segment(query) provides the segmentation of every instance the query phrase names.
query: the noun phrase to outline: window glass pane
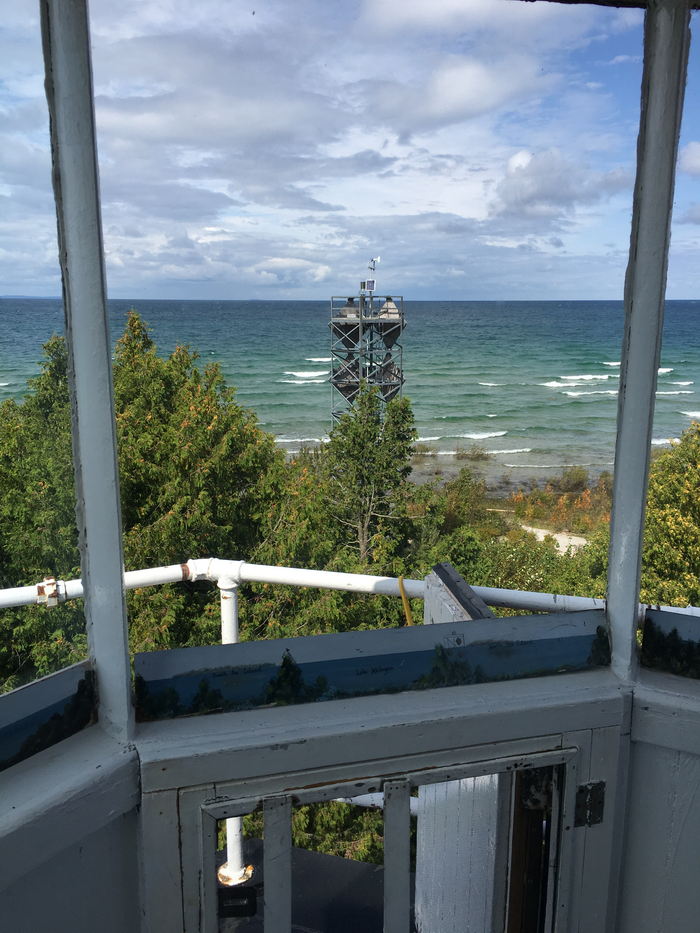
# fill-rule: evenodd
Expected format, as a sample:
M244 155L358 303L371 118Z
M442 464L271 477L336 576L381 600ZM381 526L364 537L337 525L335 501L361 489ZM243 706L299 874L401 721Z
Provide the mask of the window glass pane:
M580 6L510 4L489 17L467 8L442 16L422 5L365 20L358 8L315 5L298 46L295 13L286 7L242 17L228 11L195 18L95 2L91 7L107 268L115 339L132 304L151 328L157 351L135 321L115 360L127 568L160 565L209 554L261 563L422 578L437 560L451 560L470 583L602 596L605 589L605 554L622 318L621 292L627 255L641 65L641 14ZM415 419L414 437L408 409L396 409L389 430L369 402L356 425L327 443L340 360L328 329L331 295L357 295L364 281L364 295L407 296L404 342L403 376ZM259 584L241 589L241 639L401 625L406 616L399 600ZM210 643L219 639L217 608L210 590L182 587L130 596L131 642L135 650ZM237 393L233 402L213 377L194 374L209 362ZM381 372L385 361L376 345L361 362L367 374ZM558 542L536 542L521 526L566 535ZM504 41L517 31L518 53L503 55ZM324 35L342 36L330 61ZM183 342L200 356L170 355ZM592 540L586 553L561 553Z
M51 186L51 163L38 6L24 3L4 11L0 61L0 105L4 115L0 131L0 311L2 326L0 333L0 588L34 585L47 578L68 580L80 576L78 555L65 346L62 338L63 322L54 201ZM82 602L76 601L48 609L48 605L0 609L0 691L6 691L84 658L87 652Z

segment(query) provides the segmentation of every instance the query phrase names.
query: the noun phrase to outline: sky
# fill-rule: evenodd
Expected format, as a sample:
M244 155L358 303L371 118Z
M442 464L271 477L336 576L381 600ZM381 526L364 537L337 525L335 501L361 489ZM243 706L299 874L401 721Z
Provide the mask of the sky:
M627 261L641 80L642 14L638 10L511 0L139 0L91 0L90 13L108 293L113 298L245 299L320 299L355 291L371 257L382 256L377 271L378 290L412 299L621 299ZM37 0L0 0L0 295L56 296L60 292ZM676 190L667 297L700 299L700 112L700 47L692 49Z

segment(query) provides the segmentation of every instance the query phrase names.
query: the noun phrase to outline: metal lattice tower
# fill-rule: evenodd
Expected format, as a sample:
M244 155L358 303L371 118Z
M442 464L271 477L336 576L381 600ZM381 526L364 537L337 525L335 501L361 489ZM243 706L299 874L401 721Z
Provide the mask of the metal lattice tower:
M360 283L360 293L353 297L331 297L331 368L330 381L333 388L331 413L335 422L351 407L359 391L361 383L378 387L380 396L385 403L401 395L404 381L400 338L405 325L403 296L375 296L374 270L379 258L369 261L370 278Z

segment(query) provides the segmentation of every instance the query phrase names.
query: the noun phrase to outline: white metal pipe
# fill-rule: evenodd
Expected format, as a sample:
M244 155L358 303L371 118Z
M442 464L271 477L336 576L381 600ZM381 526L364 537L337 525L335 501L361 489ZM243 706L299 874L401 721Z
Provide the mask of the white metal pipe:
M36 604L38 596L36 584L29 586L11 588L0 590L0 608L10 608Z
M221 881L230 885L238 884L248 879L243 856L243 826L241 817L226 818L226 848L227 856L226 863L220 867L218 874ZM239 638L238 601L238 585L229 578L223 577L218 580L218 586L220 591L221 635L222 644L236 644Z
M99 719L103 728L120 741L129 742L134 729L127 625L123 581L121 513L111 366L111 342L107 314L88 16L86 0L41 0L41 15L47 98L50 118L54 195L56 207L68 355L77 514L85 596L85 615L89 650L99 682Z
M244 561L218 560L220 559L189 560L190 580L207 579L215 581L223 577L239 582L261 582L369 593L380 595L400 596L400 590L397 578L370 575L251 564ZM402 582L409 598L422 598L424 594L424 581L407 579Z
M365 592L382 592L388 595L399 595L398 581L392 578L304 570L261 565L252 565L239 561L230 561L206 558L169 566L128 571L124 575L124 587L130 589L185 581L208 580L219 583L214 573L217 568L228 571L222 580L230 579L230 567L241 567L240 580L250 580L247 569L254 568L254 579L258 582L280 583L328 588L347 589ZM566 612L605 608L607 602L595 598L474 586L473 590L489 605L540 612ZM0 590L0 609L38 604L37 584ZM59 602L83 597L83 585L80 579L66 581L58 580ZM424 598L424 581L404 580L409 595L416 598ZM651 608L700 616L700 607L685 607L655 606ZM362 591L357 585L357 578L369 581L390 582L396 586L373 590L369 583ZM307 582L307 574L324 575L325 584ZM647 607L640 603L639 614L643 614ZM303 583L295 579L297 574L302 574ZM280 579L277 571L281 571L284 579Z
M187 579L189 572L186 564L177 564L168 566L129 571L124 573L124 585L126 589L131 589L180 582Z
M473 591L485 601L488 605L508 608L528 610L535 612L565 612L595 609L605 609L606 604L604 600L594 598L536 592L518 591L491 587L473 586Z
M608 610L611 632L613 669L624 682L632 678L636 664L636 626L646 494L657 377L660 352L676 163L688 59L690 10L688 0L648 0L645 22L645 46L641 117L629 260L625 285L625 326L621 362L608 580Z

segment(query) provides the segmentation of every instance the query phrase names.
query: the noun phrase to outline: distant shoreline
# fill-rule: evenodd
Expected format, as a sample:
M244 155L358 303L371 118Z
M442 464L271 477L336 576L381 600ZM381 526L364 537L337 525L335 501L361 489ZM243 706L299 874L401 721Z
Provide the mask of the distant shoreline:
M469 469L475 476L484 481L489 492L496 497L506 497L519 489L529 489L545 485L547 481L560 476L566 467L562 466L540 467L506 467L493 458L483 459L474 459L449 455L419 454L413 456L412 465L411 481L419 485L430 482L443 483L455 478L463 468ZM594 483L606 468L596 467L582 467L588 471L589 482ZM612 463L607 469L612 472L613 468Z

